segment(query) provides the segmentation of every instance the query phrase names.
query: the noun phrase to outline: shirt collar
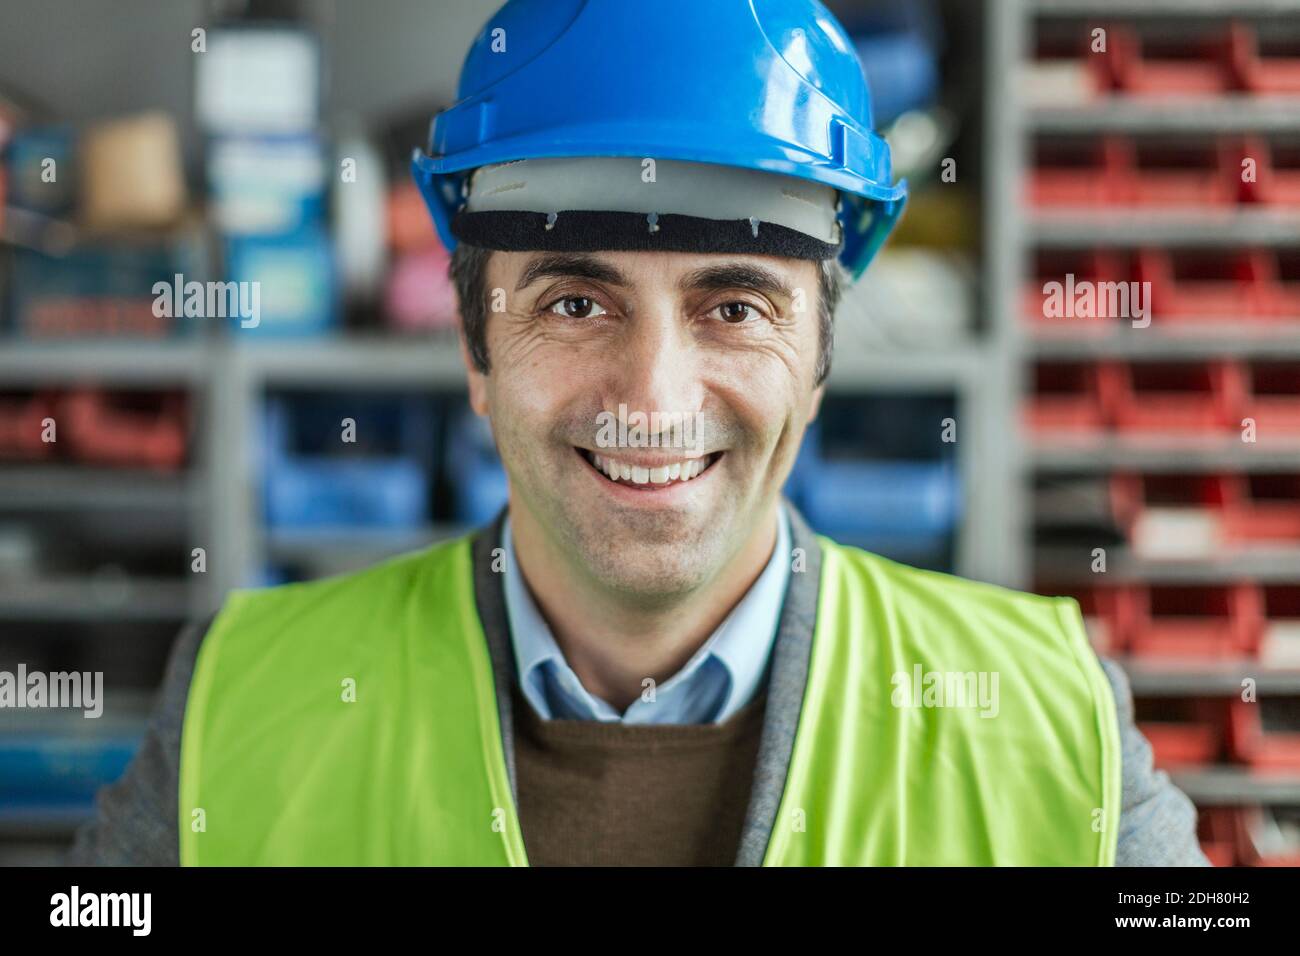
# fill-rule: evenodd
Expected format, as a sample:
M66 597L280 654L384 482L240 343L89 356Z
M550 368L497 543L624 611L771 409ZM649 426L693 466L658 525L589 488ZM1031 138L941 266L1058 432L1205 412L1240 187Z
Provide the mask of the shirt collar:
M636 700L624 715L583 687L568 664L521 576L516 557L508 513L502 527L505 563L504 595L519 684L526 698L545 720L556 716L550 700L558 696L563 712L585 719L647 723L654 717L669 723L721 722L748 703L757 691L769 659L788 582L791 533L785 505L778 505L777 541L765 569L723 622L680 670L656 689L657 702L653 709Z

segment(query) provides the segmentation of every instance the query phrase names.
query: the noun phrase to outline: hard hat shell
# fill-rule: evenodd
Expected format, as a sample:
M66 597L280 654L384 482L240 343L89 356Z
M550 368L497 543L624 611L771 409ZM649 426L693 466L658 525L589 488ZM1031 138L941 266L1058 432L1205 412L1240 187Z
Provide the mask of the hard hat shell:
M859 275L890 232L906 201L906 182L892 183L889 145L872 131L870 98L854 47L835 17L817 0L660 0L643 4L619 0L510 0L492 17L472 44L461 71L457 102L433 118L427 154L415 151L411 168L447 249L456 245L450 222L463 203L467 173L487 164L542 157L632 156L747 167L816 181L840 190L844 242L840 259L853 276Z

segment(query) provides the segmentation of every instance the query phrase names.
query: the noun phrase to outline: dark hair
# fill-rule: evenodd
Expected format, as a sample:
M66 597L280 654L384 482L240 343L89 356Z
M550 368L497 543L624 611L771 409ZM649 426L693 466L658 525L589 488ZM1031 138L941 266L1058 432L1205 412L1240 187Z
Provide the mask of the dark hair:
M459 242L452 254L449 273L456 288L464 332L470 355L475 367L480 373L487 374L490 368L486 331L488 314L486 280L488 263L492 250ZM833 347L833 317L844 287L844 269L834 258L819 261L819 295L818 299L820 352L814 381L819 386L829 374Z

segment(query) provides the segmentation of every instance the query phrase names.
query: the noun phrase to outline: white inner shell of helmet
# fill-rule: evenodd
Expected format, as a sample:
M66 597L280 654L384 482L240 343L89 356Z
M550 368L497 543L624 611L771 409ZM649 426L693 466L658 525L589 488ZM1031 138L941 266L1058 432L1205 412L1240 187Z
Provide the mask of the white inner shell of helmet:
M840 194L833 187L781 174L729 166L662 159L654 160L654 181L645 181L646 159L634 157L569 157L519 160L480 167L470 175L465 211L523 211L549 214L572 210L688 215L715 220L749 220L756 230L759 223L775 223L834 245L840 241L841 226L837 218Z

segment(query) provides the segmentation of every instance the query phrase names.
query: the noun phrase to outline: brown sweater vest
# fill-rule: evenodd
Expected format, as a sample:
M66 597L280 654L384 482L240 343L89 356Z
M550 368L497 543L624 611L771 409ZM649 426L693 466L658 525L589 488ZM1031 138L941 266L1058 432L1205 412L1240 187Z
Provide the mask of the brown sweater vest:
M516 687L512 691L519 821L530 865L733 866L750 795L766 700L764 690L723 724L647 725L540 719Z

